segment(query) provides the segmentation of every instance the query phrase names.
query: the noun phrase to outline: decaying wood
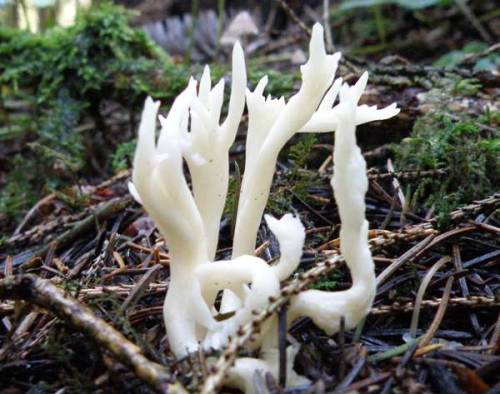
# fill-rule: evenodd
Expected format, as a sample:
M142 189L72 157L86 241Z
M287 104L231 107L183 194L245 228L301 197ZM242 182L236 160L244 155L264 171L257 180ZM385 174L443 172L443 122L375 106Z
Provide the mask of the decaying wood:
M186 392L179 383L175 383L170 375L164 367L147 359L140 348L103 320L95 316L89 308L79 302L49 281L30 274L7 277L0 281L0 299L11 299L22 300L43 307L88 336L92 340L110 352L116 359L130 367L138 377L160 392L165 393L182 393Z

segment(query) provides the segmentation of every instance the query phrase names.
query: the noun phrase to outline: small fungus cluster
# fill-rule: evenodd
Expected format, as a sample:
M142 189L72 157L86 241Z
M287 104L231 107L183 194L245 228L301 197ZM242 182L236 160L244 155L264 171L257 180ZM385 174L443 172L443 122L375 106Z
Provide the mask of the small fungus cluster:
M220 120L224 90L224 79L212 87L208 65L199 82L192 78L185 89L175 100L167 116L159 116L161 130L156 142L156 125L160 103L147 98L142 116L130 190L155 222L168 247L170 259L170 282L164 305L164 318L170 347L178 358L200 349L220 349L252 316L252 312L266 307L270 298L279 296L281 282L289 278L299 265L305 238L305 230L298 217L288 214L279 219L265 214L266 223L279 242L281 257L274 266L253 255L259 226L266 206L279 153L294 134L300 132L335 132L334 175L331 181L341 220L341 252L351 273L353 285L348 290L336 292L309 290L301 292L292 299L287 316L289 324L300 317L306 316L327 333L332 334L338 331L342 317L347 329L353 328L366 314L372 303L376 287L373 261L368 247L364 197L367 189L366 163L356 143L355 129L357 125L394 116L400 111L394 104L382 109L357 104L367 84L368 75L366 71L353 86L334 78L341 53L328 55L325 50L322 26L315 24L309 46L310 58L301 68L302 83L298 92L286 102L284 98L275 99L263 94L268 77L261 78L254 91L248 91L244 55L240 43L235 43L232 55L232 73L231 92L227 117L221 124ZM215 261L220 222L227 195L229 176L229 149L234 141L246 102L248 113L248 128L246 138L246 159L239 198L231 260ZM259 356L255 358L239 358L231 370L226 383L253 393L253 375L257 369L278 375L278 344L275 317L262 327L259 336L252 346ZM287 387L303 383L307 380L293 371L293 360L298 349L291 345L287 351L288 360ZM216 297L222 290L223 296L219 310L215 308ZM220 321L214 317L221 312L230 318ZM191 181L189 185L184 172L186 162Z

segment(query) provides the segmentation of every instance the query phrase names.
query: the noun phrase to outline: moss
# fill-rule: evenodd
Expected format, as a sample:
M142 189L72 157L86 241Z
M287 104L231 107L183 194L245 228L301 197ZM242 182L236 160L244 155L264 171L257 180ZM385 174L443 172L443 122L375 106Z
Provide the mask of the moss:
M294 87L295 82L300 81L300 75L296 73L281 73L277 71L269 69L257 68L250 68L248 72L248 78L250 86L256 86L260 79L266 75L268 76L268 84L266 87L266 94L269 94L274 97L289 96Z
M328 276L323 277L318 280L313 282L308 288L312 289L327 291L333 291L338 290L339 283L345 280L344 273L340 270L336 270L326 275Z
M461 49L452 51L442 56L432 64L436 67L442 67L448 69L452 69L460 65L468 56L473 55L479 56L476 61L475 59L473 70L474 72L487 71L493 71L497 69L500 64L500 55L494 51L490 53L485 52L488 48L488 43L473 41L468 43ZM483 51L484 55L480 56Z
M17 220L22 217L22 213L31 207L35 203L40 192L39 187L36 186L37 178L30 162L27 161L19 154L14 157L12 164L13 169L7 174L5 185L0 195L0 219L6 219L11 218Z
M136 146L136 139L129 141L120 144L115 151L112 156L112 165L113 171L118 172L130 168L132 163L133 158Z
M427 177L409 184L413 201L421 203L428 208L435 205L438 215L444 216L448 212L459 206L493 193L500 182L500 135L492 131L481 129L473 119L455 120L444 114L438 113L431 113L417 119L410 136L399 145L392 147L396 154L396 165L398 170L429 170L446 169L447 173L445 178Z
M65 29L59 28L51 29L43 35L33 35L23 31L0 29L0 84L9 86L15 91L23 88L36 89L36 98L39 103L47 103L57 96L62 88L66 89L72 98L79 99L96 98L95 94L129 104L140 103L145 93L168 97L171 89L163 90L165 83L157 83L162 71L166 74L173 72L174 82L179 76L164 55L142 31L131 28L128 24L129 12L122 8L108 3L103 3L80 16L74 26Z
M288 168L279 175L273 185L270 195L268 205L268 209L275 214L280 215L290 212L293 200L296 198L306 203L314 203L309 196L311 189L320 185L321 181L316 172L310 171L305 167L311 155L313 147L316 141L316 135L307 133L299 136L298 142L292 145L284 152L283 156L288 158L290 161Z
M6 126L0 129L0 139L5 140L20 138L27 142L19 152L17 159L4 163L8 173L5 186L0 194L0 207L3 219L16 220L45 192L62 188L87 173L103 172L126 164L125 147L121 147L114 156L115 147L120 145L135 130L134 115L141 107L146 94L167 100L176 96L185 85L188 74L186 69L171 63L164 53L141 31L128 26L130 12L121 7L104 2L79 15L75 25L68 28L54 28L41 35L0 27L0 88L2 95L0 102L0 117ZM103 103L117 103L120 110L130 115L130 132L113 133L102 110ZM19 113L5 107L7 101L23 102L23 108ZM95 128L77 127L83 123L94 124ZM45 174L37 177L28 174Z
M5 218L17 220L39 199L42 194L58 189L70 182L74 182L75 176L85 165L85 148L82 134L75 130L84 107L80 102L70 98L64 92L59 97L54 99L54 106L49 113L38 116L39 123L36 135L32 137L33 141L26 144L23 150L17 154L15 160L8 163L10 170L7 176L5 188L0 192L0 210Z
M73 333L66 328L63 324L58 325L60 326L50 331L46 342L44 343L43 348L49 357L57 363L66 366L57 375L53 375L54 381L49 383L56 384L63 384L69 388L69 392L77 392L88 393L93 392L97 388L93 380L98 377L103 367L102 359L99 348L81 334Z
M338 285L339 281L339 275L331 275L326 278L318 280L318 281L313 283L310 287L310 289L320 290L325 291L333 291L337 290Z
M481 90L482 86L477 79L473 78L458 78L451 81L453 85L451 91L452 95L459 95L472 96L476 94Z
M276 215L282 215L291 211L293 201L296 197L305 202L314 204L309 195L310 189L320 185L321 181L316 172L309 170L305 168L311 156L312 150L316 140L316 135L307 133L299 136L298 141L283 152L282 157L286 158L289 162L289 166L285 171L281 172L274 178L266 210ZM235 161L233 174L229 180L228 191L224 210L224 214L230 216L232 232L234 230L239 192L241 185L242 176L237 162Z

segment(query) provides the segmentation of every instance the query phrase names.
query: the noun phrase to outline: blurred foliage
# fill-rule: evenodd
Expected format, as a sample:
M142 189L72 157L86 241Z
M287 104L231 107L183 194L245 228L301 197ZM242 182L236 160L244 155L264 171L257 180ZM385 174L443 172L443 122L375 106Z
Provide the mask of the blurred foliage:
M422 0L418 1L410 0L343 0L333 7L331 14L332 21L337 27L336 35L339 41L347 43L348 49L344 52L359 56L377 53L382 53L388 50L393 50L402 43L394 39L400 31L404 30L405 26L401 14L412 14L418 20L425 9L434 8L443 8L453 4L453 0ZM345 23L346 18L350 19L350 23Z
M47 191L55 190L66 182L74 180L74 174L83 168L85 152L81 134L74 132L83 107L81 103L67 97L66 92L61 92L61 96L54 100L54 106L50 112L40 117L40 124L36 141L29 142L25 151L16 155L11 164L11 169L7 176L6 185L0 195L0 210L4 215L15 216L20 214L31 206L39 197L39 190L45 189Z
M466 78L454 73L448 73L446 75L431 79L429 85L429 90L421 94L419 98L422 102L431 107L436 112L448 112L449 110L450 101L455 97L460 96L478 97L480 92L484 89L479 80L475 78Z
M454 95L467 95L472 96L476 94L481 90L482 86L478 80L474 78L456 78L453 80L453 85L451 88L451 93Z
M5 185L2 189L0 196L0 213L7 216L19 216L22 212L30 207L38 198L38 194L33 185L39 180L40 176L37 176L33 164L30 160L26 160L21 154L17 154L13 159L11 164L12 168L10 172L6 175Z
M411 200L415 203L422 202L428 207L434 206L440 216L445 217L448 212L461 205L469 203L473 200L482 198L494 192L500 183L500 135L494 135L494 131L483 130L478 126L478 122L470 119L456 120L443 113L431 113L417 119L410 136L400 144L392 146L396 156L396 169L401 170L427 170L446 169L447 173L445 178L427 176L409 184L412 194ZM479 121L487 121L494 122L499 116L487 112Z
M131 28L128 23L131 12L109 3L102 3L79 16L75 25L68 28L54 28L41 35L0 27L0 88L2 92L1 108L9 102L20 102L25 107L18 113L0 108L0 118L8 126L0 128L0 138L6 142L18 137L28 142L13 161L8 162L7 184L0 193L0 212L7 218L17 218L44 193L61 187L91 169L105 171L111 166L120 167L126 151L125 146L112 157L115 146L130 138L135 128L133 123L124 131L112 133L107 116L103 114L103 103L114 102L132 118L147 94L163 99L171 99L182 89L187 79L187 70L170 62L164 53L141 31ZM78 128L84 121L92 126ZM44 174L43 178L34 174Z
M135 139L119 144L112 156L112 168L114 172L118 172L130 168L132 164L136 146L138 140Z
M261 78L267 75L268 77L268 84L266 85L265 94L269 94L273 97L279 98L280 96L288 97L291 91L293 90L295 82L300 81L300 73L281 73L278 71L270 69L264 69L260 67L253 67L249 66L248 76L249 84L254 87L257 85Z
M70 174L83 168L84 164L85 151L83 141L83 134L74 131L77 125L85 105L85 104L70 97L66 90L60 90L58 96L54 100L54 105L51 112L41 118L37 141L29 144L33 151L35 151L40 159L40 163L44 168L44 173L55 166L59 165L59 171L64 171L65 167Z
M168 92L174 90L170 83L178 83L178 89L184 81L175 77L176 68L170 64L161 50L141 31L131 28L128 24L130 12L109 3L104 3L79 16L75 26L67 28L53 28L41 36L18 30L0 29L0 83L4 86L10 87L15 93L24 88L34 92L37 103L46 105L64 88L73 99L99 99L104 92L107 98L130 105L139 104L146 93L159 97L169 96ZM173 79L164 78L165 72L173 73Z
M452 69L464 61L468 57L472 55L479 55L488 48L488 44L481 42L474 41L467 44L461 49L452 51L442 56L432 64L436 67L442 67L448 69ZM474 72L485 71L492 71L497 70L500 66L500 56L497 52L493 52L480 57L475 61L473 70Z
M495 1L413 0L344 0L331 5L330 14L336 45L344 48L344 54L365 57L372 61L374 55L376 58L397 54L412 62L421 63L431 63L447 52L451 55L442 60L446 63L462 57L461 52L474 51L485 43L473 42L479 40L488 42L490 46L494 42L495 30L492 26L498 14L498 8ZM491 70L498 64L495 55L488 55L478 60L473 71ZM457 44L466 48L457 50ZM472 45L468 48L467 43L472 41Z
M449 5L453 1L451 0L384 0L345 0L341 2L339 9L344 10L351 10L357 8L372 7L376 6L391 5L396 5L403 8L411 10L417 10L435 6Z

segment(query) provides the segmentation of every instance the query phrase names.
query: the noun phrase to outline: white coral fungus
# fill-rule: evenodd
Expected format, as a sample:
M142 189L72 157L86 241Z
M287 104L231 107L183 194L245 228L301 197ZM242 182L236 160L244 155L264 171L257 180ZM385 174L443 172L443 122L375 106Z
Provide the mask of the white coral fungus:
M306 315L330 335L338 330L340 319L344 317L348 328L354 327L365 315L371 306L375 292L375 282L373 262L368 248L364 198L367 188L366 164L356 143L355 129L358 124L394 117L399 111L395 104L382 109L357 104L367 84L368 74L364 73L353 87L343 83L341 78L333 80L341 53L328 55L325 50L322 26L315 24L309 46L310 58L301 68L302 84L298 92L286 102L283 97L276 99L263 96L268 77L261 78L254 91L248 91L244 55L241 46L236 42L232 56L232 80L228 114L224 122L220 121L224 89L224 79L212 87L208 65L199 83L191 78L187 87L175 100L167 117L159 117L161 128L159 139L155 141L159 103L147 98L142 116L130 190L155 222L167 245L170 257L170 283L164 306L164 318L170 346L176 356L181 357L202 348L222 348L237 330L251 319L252 311L264 308L270 297L279 296L280 282L288 278L299 265L306 233L299 219L288 213L278 220L266 214L267 225L279 241L281 256L277 264L272 265L253 255L257 233L267 201L279 152L296 132L336 132L333 187L341 221L341 251L351 272L353 285L349 290L333 293L315 290L303 291L292 300L288 315L290 321ZM232 260L215 261L220 222L227 194L229 174L229 148L233 144L246 101L249 119L246 140L246 160L237 213ZM253 377L256 370L277 374L278 366L276 330L276 321L271 320L262 330L257 342L261 358L240 358L230 371L227 383L249 392L253 392ZM287 385L292 386L307 381L292 370L294 357L298 349L294 346L288 349ZM222 304L218 312L214 306L217 293L224 289ZM232 312L227 320L219 321L214 316L221 312ZM184 161L190 173L191 187L187 182L183 168Z

